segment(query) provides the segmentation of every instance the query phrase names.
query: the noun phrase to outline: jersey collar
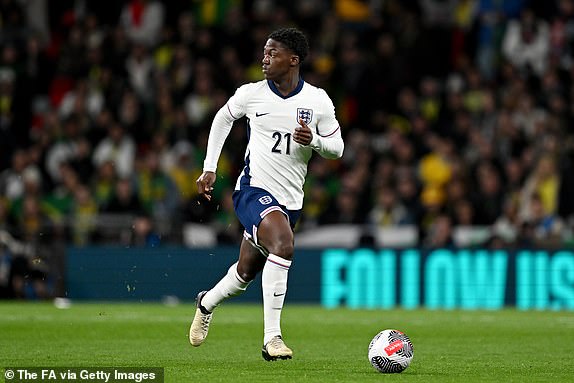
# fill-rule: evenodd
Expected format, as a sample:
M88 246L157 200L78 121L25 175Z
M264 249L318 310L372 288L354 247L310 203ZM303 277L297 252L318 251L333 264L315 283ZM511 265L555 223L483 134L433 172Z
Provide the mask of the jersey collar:
M269 87L275 94L284 99L286 99L296 95L297 94L302 90L304 82L302 78L300 77L298 83L296 87L292 92L285 96L278 90L276 86L272 80L267 80L268 85Z

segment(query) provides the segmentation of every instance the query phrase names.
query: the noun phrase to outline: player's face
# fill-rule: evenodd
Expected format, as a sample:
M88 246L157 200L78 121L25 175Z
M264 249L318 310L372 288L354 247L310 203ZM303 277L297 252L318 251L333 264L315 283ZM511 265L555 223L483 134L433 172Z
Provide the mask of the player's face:
M274 40L270 39L265 43L262 62L262 70L266 79L276 81L287 74L292 67L297 65L299 58L290 50L281 43Z

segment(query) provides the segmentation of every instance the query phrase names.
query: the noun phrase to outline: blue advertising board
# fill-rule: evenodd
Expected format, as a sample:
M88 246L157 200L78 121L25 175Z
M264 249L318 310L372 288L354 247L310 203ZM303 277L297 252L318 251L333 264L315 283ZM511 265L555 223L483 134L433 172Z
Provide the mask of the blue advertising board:
M520 309L561 309L574 310L574 251L521 250L517 251L491 250L457 250L439 249L430 251L412 250L401 251L360 249L352 250L330 249L322 252L321 303L327 307L346 306L360 308L388 308L396 306L407 308L419 307L449 309L500 309L506 306L515 306Z
M408 308L423 307L433 309L498 309L511 306L521 309L556 310L574 310L574 252L570 250L549 251L543 250L519 250L513 251L477 249L396 250L388 249L318 249L297 251L289 276L289 302L319 303L326 307L369 308L373 309L399 307ZM95 247L91 248L69 248L67 254L67 296L73 299L96 300L159 300L166 296L175 296L184 300L193 300L198 291L212 287L236 260L238 248L232 247L220 247L205 249L190 249L178 247L142 248L126 248ZM240 302L261 301L260 277L251 284L245 294L233 299Z

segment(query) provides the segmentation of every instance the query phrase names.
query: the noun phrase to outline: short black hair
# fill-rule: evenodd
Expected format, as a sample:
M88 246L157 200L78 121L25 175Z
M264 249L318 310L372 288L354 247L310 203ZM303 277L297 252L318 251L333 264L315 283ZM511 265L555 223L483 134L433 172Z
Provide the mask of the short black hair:
M309 48L308 41L304 33L299 30L295 28L282 28L272 32L267 38L280 42L296 54L301 62L308 56Z

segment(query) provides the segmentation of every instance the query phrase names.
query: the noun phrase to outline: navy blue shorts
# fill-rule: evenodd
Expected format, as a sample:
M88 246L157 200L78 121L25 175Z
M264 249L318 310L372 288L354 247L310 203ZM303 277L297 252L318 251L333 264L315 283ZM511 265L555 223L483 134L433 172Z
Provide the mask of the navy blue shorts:
M241 190L235 190L232 196L235 211L238 218L245 230L244 235L247 239L251 240L258 246L257 233L257 229L260 223L266 215L273 211L279 211L286 215L292 228L293 229L301 213L301 210L289 210L278 202L270 193L263 189L257 187L243 186Z

